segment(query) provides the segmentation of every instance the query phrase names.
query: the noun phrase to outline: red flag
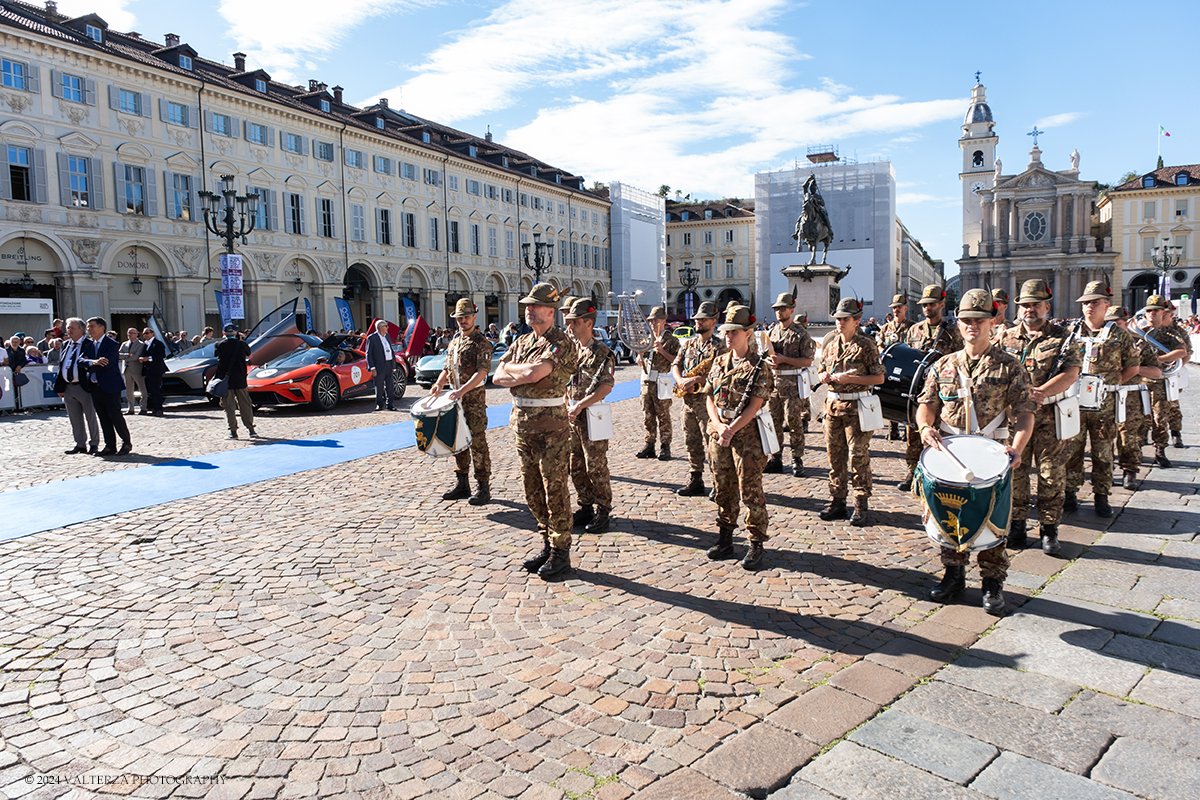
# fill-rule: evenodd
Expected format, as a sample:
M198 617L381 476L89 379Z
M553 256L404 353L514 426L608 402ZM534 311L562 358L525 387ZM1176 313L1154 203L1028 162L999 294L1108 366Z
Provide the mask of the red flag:
M423 353L423 349L429 333L430 329L423 317L417 316L413 331L405 349L405 355L409 357L418 357Z
M388 341L392 343L397 343L401 332L399 326L387 320ZM380 320L377 318L372 320L367 330L371 333L375 333L375 326Z

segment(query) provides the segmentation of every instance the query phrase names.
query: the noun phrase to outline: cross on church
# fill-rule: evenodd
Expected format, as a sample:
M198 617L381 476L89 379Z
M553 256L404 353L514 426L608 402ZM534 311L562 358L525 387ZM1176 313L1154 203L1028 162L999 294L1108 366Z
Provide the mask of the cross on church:
M978 85L980 83L980 79L981 73L982 72L978 71L975 74L976 80Z
M1047 131L1039 130L1036 125L1035 125L1032 131L1026 133L1034 138L1034 146L1037 147L1038 141L1038 136L1043 134Z

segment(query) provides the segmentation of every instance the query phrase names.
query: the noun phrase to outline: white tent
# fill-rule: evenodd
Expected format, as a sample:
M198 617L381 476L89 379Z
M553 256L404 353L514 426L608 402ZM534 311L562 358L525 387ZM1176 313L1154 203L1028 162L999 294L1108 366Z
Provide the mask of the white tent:
M14 333L21 332L34 337L35 341L41 341L44 331L52 326L54 317L53 300L38 298L29 299L23 298L0 298L0 335L6 342Z

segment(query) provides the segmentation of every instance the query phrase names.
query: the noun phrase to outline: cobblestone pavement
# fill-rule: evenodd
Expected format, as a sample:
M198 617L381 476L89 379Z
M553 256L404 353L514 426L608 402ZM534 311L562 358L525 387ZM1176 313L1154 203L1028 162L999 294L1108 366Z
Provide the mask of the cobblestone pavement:
M437 499L451 483L451 467L409 449L27 537L0 546L0 791L9 797L130 796L534 798L731 797L731 790L761 796L788 783L792 796L907 796L822 784L811 772L851 747L884 759L870 744L844 741L803 765L939 669L995 622L980 610L977 587L961 604L943 608L922 600L938 569L912 499L894 490L903 470L903 443L873 439L876 526L862 530L817 519L827 494L823 442L809 434L809 477L765 476L772 530L765 571L749 575L734 562L709 563L703 553L715 536L712 503L672 495L686 477L686 460L642 462L638 401L617 403L612 455L617 523L611 533L578 537L572 576L548 585L518 567L535 543L507 428L490 432L495 470L492 504L478 508ZM1027 552L1016 557L1009 603L1018 604L1067 563ZM171 450L164 442L162 458L213 452L224 420L211 415ZM396 419L354 411L317 418L278 416L310 434ZM1063 532L1080 549L1099 534L1083 512ZM27 462L51 473L69 463L55 445ZM6 422L22 440L39 438L37 417ZM1155 477L1137 500L1156 504ZM972 655L1003 667L1007 655ZM1039 758L1028 744L1009 757ZM940 677L929 686L968 691ZM1183 504L1177 482L1161 490ZM1116 645L1084 637L1092 651ZM1113 564L1130 560L1126 552L1108 552ZM900 700L915 704L927 685Z

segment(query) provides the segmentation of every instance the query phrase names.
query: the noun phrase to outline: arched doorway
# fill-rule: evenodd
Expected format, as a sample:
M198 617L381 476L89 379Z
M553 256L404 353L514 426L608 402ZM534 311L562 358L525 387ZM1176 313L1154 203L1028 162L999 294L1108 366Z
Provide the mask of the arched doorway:
M361 264L354 264L348 270L344 279L342 297L349 304L355 329L364 330L366 326L374 316L375 311L372 300L372 290L369 270Z
M1131 313L1135 313L1139 309L1143 308L1149 296L1159 291L1159 275L1155 273L1143 272L1131 280L1125 292L1124 303Z
M165 277L166 273L161 260L156 252L135 243L125 246L118 250L109 265L110 276L108 291L110 318L110 329L118 331L123 342L127 328L133 327L141 331L148 323L154 304L163 305L160 293L160 278ZM206 325L219 328L219 315L215 321L206 319Z
M731 302L738 304L745 304L741 294L737 289L731 288L726 288L718 295L716 304L719 313L723 313L728 304Z

